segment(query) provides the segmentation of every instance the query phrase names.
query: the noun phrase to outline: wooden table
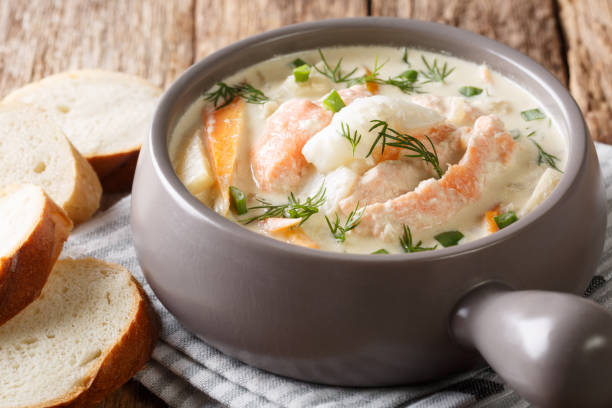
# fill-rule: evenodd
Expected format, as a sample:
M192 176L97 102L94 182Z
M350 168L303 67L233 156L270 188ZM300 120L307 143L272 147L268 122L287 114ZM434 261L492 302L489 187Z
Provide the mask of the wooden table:
M612 0L300 0L95 0L91 1L75 0L2 0L0 4L0 98L16 87L44 76L70 68L98 68L124 71L143 76L161 87L167 86L187 67L211 52L241 38L263 31L292 23L336 17L373 16L392 16L437 21L471 30L505 43L529 55L553 72L571 91L585 114L593 137L612 144ZM104 401L100 407L161 407L166 405L132 380Z

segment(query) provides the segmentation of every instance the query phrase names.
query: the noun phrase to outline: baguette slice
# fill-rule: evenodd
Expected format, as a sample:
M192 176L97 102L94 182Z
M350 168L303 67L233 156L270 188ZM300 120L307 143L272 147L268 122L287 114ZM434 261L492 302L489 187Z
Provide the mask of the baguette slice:
M125 73L91 70L76 70L53 75L14 91L5 98L6 101L19 102L43 111L57 123L80 153L92 164L100 179L104 178L139 152L142 143L148 133L152 118L161 90L143 79Z
M23 105L3 104L0 109L0 188L16 183L29 183L41 186L56 203L63 208L74 223L80 223L90 218L99 206L102 190L98 177L90 165L71 144L57 125L39 113Z
M64 211L53 202L40 187L32 185L15 185L0 191L0 325L9 320L39 296L72 228L72 223Z
M158 322L142 289L127 270L122 267L90 258L77 260L65 259L57 262L40 297L14 318L0 328L0 408L21 408L71 406L92 406L119 387L135 374L150 357L158 336Z

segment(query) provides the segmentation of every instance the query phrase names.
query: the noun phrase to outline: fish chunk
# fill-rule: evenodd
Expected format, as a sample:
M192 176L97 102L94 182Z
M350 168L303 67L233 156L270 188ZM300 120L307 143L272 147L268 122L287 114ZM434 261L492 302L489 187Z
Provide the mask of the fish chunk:
M440 180L430 179L421 182L415 190L385 202L368 205L360 225L355 231L361 234L378 236L382 238L399 234L402 224L409 225L413 232L443 224L465 207L479 199L487 183L487 179L499 174L512 158L516 148L516 143L504 129L501 121L493 116L481 116L476 122L469 141L466 152L458 164L452 165Z
M419 94L411 97L412 102L423 107L434 110L445 117L449 121L458 126L473 126L476 119L484 114L483 111L461 97L455 96L439 96L428 94Z

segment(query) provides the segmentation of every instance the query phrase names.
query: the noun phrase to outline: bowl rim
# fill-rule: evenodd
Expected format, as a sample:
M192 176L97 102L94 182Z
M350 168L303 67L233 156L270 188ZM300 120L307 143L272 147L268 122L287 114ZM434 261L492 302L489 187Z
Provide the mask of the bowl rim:
M459 28L432 22L392 17L359 17L330 19L288 25L242 39L218 50L195 63L187 69L165 90L155 111L147 141L154 170L165 189L182 209L216 229L260 250L273 250L296 256L303 256L329 261L381 262L390 263L435 260L479 251L511 238L559 204L570 191L573 184L586 162L590 139L584 118L576 102L562 83L543 66L517 50L491 39ZM546 93L554 97L552 103L560 108L561 113L555 120L566 122L567 136L567 164L562 178L551 194L529 214L507 227L493 234L462 244L430 251L407 254L403 253L375 256L371 254L334 252L325 250L308 248L279 241L250 230L224 217L202 203L189 192L177 176L171 164L168 147L171 114L176 103L198 79L200 72L228 55L245 50L252 46L285 37L330 29L370 29L381 28L405 28L453 38L464 47L482 49L536 80Z

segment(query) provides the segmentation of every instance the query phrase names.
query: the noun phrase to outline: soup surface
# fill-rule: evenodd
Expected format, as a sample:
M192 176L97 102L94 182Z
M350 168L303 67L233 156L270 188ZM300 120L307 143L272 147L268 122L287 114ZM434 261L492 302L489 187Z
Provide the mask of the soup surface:
M445 55L418 50L374 46L326 48L276 57L236 73L210 89L186 111L177 124L169 143L169 152L175 171L188 190L213 210L253 231L293 244L332 251L376 254L425 251L464 243L499 231L529 213L551 193L561 177L567 157L565 141L545 110L521 86L484 66Z

